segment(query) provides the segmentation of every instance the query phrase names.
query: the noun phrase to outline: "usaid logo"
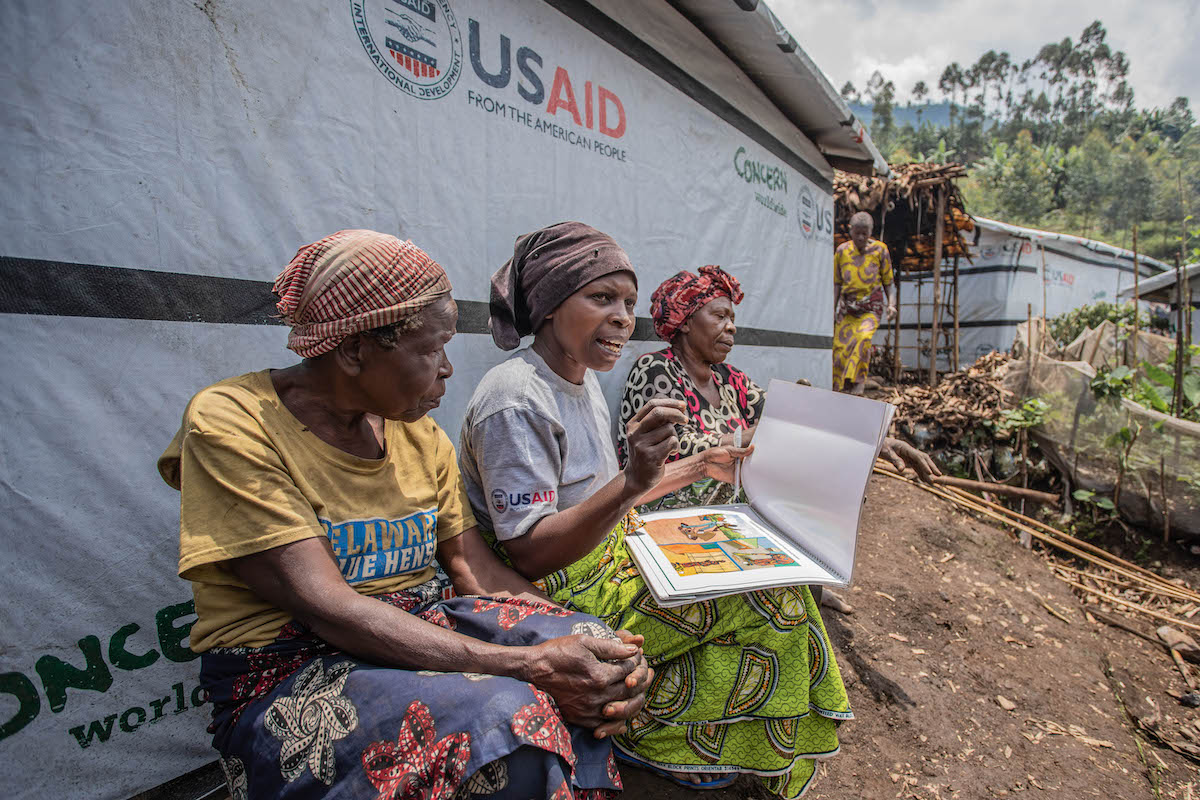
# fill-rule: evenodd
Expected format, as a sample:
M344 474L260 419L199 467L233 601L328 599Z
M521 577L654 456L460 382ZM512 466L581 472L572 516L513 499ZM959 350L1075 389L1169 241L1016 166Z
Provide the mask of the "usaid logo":
M805 239L811 239L816 236L823 240L832 241L833 229L833 211L831 202L819 201L810 187L802 184L799 194L799 199L797 213L799 227Z
M497 512L502 513L511 508L549 502L553 501L555 496L554 490L544 490L520 493L509 493L499 489L495 489L490 494L492 506Z
M463 52L461 32L447 0L351 0L352 17L362 45L380 72L405 93L420 99L438 99L445 96L454 88L462 71Z

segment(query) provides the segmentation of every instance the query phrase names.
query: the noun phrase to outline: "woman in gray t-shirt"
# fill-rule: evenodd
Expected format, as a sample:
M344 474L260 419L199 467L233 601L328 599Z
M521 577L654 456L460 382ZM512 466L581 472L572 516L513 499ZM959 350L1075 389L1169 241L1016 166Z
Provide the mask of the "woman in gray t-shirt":
M617 467L608 410L593 371L612 370L633 330L637 278L625 252L609 237L581 223L562 223L518 238L512 259L492 277L490 330L500 348L514 350L524 335L534 334L533 344L490 371L474 391L463 425L458 456L467 492L481 527L491 529L494 545L523 575L538 580L556 601L643 636L645 656L658 671L643 711L613 743L624 758L689 787L715 788L732 782L738 772L756 773L780 797L798 797L814 774L814 759L837 752L837 722L852 717L838 668L811 594L803 587L759 591L664 610L655 604L623 543L630 509L706 477L731 482L732 464L748 450L720 446L665 465L678 446L673 427L685 421L683 404L665 397L648 401L627 425L628 459L623 471Z

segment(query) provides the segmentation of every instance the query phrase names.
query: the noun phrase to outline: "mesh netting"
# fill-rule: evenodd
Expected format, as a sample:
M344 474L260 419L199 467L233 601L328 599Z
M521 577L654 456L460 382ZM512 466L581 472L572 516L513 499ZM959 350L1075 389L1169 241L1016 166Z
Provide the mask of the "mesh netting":
M1018 398L1039 397L1051 406L1042 424L1031 431L1047 458L1072 479L1072 489L1085 489L1112 497L1120 480L1118 506L1121 517L1141 526L1162 530L1169 524L1171 538L1200 537L1200 424L1185 421L1147 409L1126 399L1096 400L1090 385L1097 371L1085 361L1062 361L1036 352L1010 363L1004 386ZM1105 361L1113 357L1102 341L1091 353ZM1126 429L1132 442L1119 440L1121 429Z

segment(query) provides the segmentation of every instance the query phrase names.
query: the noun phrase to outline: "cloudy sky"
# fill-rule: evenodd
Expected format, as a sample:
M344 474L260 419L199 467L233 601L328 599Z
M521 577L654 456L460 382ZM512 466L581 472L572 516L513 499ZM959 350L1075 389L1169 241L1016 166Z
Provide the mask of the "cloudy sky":
M937 95L936 84L943 68L954 60L966 68L988 49L1007 50L1016 63L1033 56L1042 44L1069 36L1074 42L1085 27L1098 18L1106 28L1108 45L1125 52L1131 63L1130 79L1137 107L1164 106L1178 95L1187 96L1194 112L1200 107L1200 0L767 0L768 4L838 90L849 79L861 90L875 68L896 84L898 98L904 101L917 80L924 80Z

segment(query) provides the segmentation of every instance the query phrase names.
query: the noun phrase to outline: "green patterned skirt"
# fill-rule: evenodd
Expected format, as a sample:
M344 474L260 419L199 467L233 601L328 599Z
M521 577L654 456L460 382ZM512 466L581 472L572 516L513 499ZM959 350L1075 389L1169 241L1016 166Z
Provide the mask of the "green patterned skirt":
M646 657L656 672L643 712L631 722L627 733L613 739L619 749L668 771L707 773L745 772L760 775L769 789L785 798L800 797L814 777L815 760L838 753L837 725L854 716L818 609L807 586L764 590L664 610L655 603L624 543L624 521L586 558L537 582L557 602L570 609L594 615L612 627L644 635Z

